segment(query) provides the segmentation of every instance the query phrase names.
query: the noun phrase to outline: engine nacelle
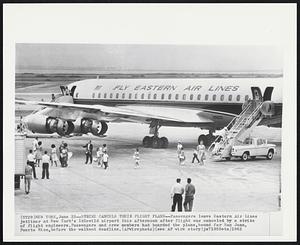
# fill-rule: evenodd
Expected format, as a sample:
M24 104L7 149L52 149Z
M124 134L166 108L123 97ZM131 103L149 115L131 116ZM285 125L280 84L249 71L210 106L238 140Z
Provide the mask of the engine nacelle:
M101 122L97 120L92 120L92 125L91 130L92 134L97 135L95 136L100 136L105 134L108 128L107 123L106 123L102 121Z
M260 109L260 111L261 111L263 115L267 116L271 116L275 114L275 104L271 101L264 101Z
M71 133L74 128L73 123L68 121L57 118L49 117L43 116L45 115L39 115L33 114L24 118L24 122L25 122L29 130L30 130L35 133L55 133L55 132L62 136L66 135L70 133Z

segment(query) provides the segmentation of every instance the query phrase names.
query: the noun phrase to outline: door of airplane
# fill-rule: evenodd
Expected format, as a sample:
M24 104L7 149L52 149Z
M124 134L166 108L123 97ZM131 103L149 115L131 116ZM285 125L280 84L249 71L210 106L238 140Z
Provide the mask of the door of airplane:
M263 101L270 101L272 96L272 94L274 87L267 87L264 92L263 99Z
M263 99L261 91L259 87L251 87L252 94L253 98L253 100L261 100Z

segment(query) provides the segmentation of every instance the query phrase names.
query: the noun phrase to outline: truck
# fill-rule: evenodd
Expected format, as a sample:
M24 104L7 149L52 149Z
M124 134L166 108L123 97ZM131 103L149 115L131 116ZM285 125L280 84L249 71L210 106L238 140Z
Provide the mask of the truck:
M276 145L272 144L268 144L267 140L266 139L258 138L253 138L247 137L242 144L237 144L232 147L231 152L231 156L234 157L240 157L243 161L247 161L249 159L254 159L257 157L265 157L269 160L271 160L276 152Z

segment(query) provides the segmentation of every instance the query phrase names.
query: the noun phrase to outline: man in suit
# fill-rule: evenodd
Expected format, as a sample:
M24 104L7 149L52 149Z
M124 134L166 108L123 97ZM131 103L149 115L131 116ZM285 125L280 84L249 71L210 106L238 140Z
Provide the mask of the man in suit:
M92 159L93 144L91 143L91 139L87 144L82 147L86 148L86 153L85 151L86 156L86 160L85 164L87 164L90 159L90 164L92 164L92 161L93 157Z

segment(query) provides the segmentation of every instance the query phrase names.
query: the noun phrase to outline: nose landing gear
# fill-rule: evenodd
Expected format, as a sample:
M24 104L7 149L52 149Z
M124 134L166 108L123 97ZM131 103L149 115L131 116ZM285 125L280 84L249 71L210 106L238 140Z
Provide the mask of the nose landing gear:
M167 148L168 146L168 139L165 137L159 137L158 134L158 129L162 126L160 126L158 121L153 121L150 125L150 134L153 134L153 136L145 136L143 139L143 145L144 147L153 148Z

